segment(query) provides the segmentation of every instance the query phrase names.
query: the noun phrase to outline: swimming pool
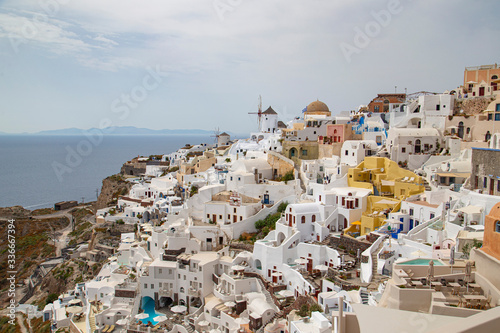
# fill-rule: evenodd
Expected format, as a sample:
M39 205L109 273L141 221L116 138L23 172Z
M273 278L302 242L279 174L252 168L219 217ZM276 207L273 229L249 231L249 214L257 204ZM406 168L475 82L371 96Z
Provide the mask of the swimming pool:
M164 314L158 313L155 311L155 307L154 300L150 298L149 299L143 306L144 313L148 314L150 316L147 318L139 320L146 325L150 321L152 325L156 325L158 322L154 320L154 318Z
M433 260L435 266L443 266L444 264L440 261L436 259L424 259L418 258L420 259L414 259L404 262L399 263L397 264L406 265L429 265L430 260Z

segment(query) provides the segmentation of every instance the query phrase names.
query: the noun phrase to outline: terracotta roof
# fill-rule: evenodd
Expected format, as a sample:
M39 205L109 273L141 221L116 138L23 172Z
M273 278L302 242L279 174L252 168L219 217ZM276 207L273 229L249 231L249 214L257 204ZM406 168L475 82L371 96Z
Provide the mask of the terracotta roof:
M263 114L278 114L272 109L271 105L267 110L262 113Z

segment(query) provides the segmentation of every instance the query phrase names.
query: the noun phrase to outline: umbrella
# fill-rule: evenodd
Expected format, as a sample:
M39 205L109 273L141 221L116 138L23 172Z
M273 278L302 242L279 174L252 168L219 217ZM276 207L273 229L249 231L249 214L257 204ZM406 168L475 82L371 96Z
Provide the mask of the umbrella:
M187 309L187 307L182 305L177 305L171 308L172 313L173 312L178 313L182 313L186 311Z
M328 270L328 266L321 264L317 265L316 264L315 269L322 271Z
M166 316L162 315L158 316L153 318L154 321L160 322L164 321L168 319Z
M208 326L210 324L207 320L203 320L197 323L199 324L197 325L202 326Z
M467 284L467 292L468 290L468 286L471 280L472 265L470 260L466 262L465 271L465 281Z
M411 253L412 256L417 256L419 257L427 255L426 253L421 250L418 250Z
M307 260L302 258L297 258L299 259L295 259L295 263L299 264L300 265L307 264L308 261Z
M224 303L224 305L230 308L234 307L236 304L236 303L232 301L228 301Z
M71 305L81 304L81 300L77 299L73 299L69 301L68 304Z
M361 250L359 247L357 250L357 258L359 262L361 259Z
M240 317L236 319L235 322L240 325L244 325L249 323L251 321L247 318L244 318Z
M451 266L451 273L453 273L453 266L455 262L455 247L453 247L455 246L451 247L450 252L450 257L449 262Z
M429 263L428 273L427 278L429 285L429 287L431 282L434 278L434 261L432 260L430 260Z
M69 313L78 313L82 312L83 308L84 307L78 306L72 306L67 308L66 307L66 311Z
M116 324L119 325L126 325L128 321L126 318L122 318L124 319L120 319L116 321Z
M293 297L294 295L293 291L292 291L285 289L286 290L282 290L278 292L278 294L284 297Z
M148 318L150 316L146 313L141 313L139 315L138 313L135 317L136 319L140 319L139 320Z
M235 265L231 266L231 269L235 271L241 271L245 270L245 267L240 265Z

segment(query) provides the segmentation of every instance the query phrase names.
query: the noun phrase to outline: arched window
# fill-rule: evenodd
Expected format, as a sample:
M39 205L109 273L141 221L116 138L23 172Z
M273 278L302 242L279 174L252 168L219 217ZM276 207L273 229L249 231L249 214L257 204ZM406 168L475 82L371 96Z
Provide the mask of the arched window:
M499 79L498 78L498 76L496 75L494 75L490 78L493 80Z
M302 216L301 219L301 223L305 223L305 216Z
M184 293L184 287L181 287L180 290L181 293Z
M420 153L421 151L421 140L419 139L418 138L415 142L415 153Z
M312 222L315 222L316 220L316 216L314 215L312 215Z
M255 259L255 268L259 270L263 269L262 268L261 262L258 258L256 261Z

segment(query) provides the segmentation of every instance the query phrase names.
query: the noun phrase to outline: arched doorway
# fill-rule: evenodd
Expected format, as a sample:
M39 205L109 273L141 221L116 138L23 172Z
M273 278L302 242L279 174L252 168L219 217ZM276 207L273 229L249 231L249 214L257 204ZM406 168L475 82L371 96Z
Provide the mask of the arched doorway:
M295 148L291 148L289 152L289 157L292 158L297 156L297 149Z
M285 239L286 238L283 232L279 232L277 238L277 244L278 246L282 244L282 243Z
M461 121L458 126L458 136L463 139L464 135L464 123Z
M419 139L418 138L415 142L415 147L414 151L416 154L421 152L421 140Z

